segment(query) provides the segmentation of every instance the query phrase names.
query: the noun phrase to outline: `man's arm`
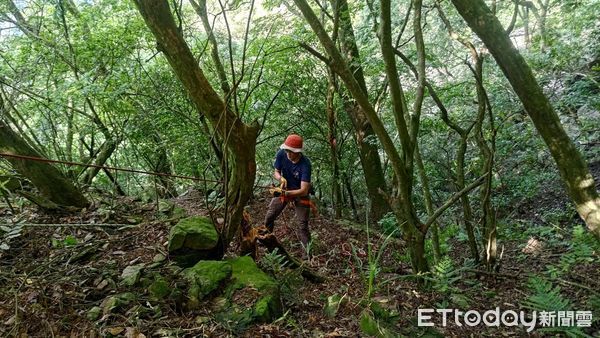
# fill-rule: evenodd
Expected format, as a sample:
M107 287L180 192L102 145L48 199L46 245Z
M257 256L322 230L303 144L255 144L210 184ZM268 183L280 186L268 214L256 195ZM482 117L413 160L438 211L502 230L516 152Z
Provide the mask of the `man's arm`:
M300 196L298 197L306 196L310 193L309 192L311 184L310 182L302 181L301 180L301 185L300 189L286 191L285 195L291 197L295 197Z

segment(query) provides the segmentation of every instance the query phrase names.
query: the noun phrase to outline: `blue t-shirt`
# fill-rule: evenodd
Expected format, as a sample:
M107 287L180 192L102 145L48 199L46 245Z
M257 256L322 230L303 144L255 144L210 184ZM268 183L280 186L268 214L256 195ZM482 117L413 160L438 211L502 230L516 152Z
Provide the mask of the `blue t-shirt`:
M311 164L309 159L303 154L298 162L299 163L294 163L288 159L284 149L280 149L276 156L274 166L287 181L287 190L295 190L300 189L301 181L310 182L311 180Z

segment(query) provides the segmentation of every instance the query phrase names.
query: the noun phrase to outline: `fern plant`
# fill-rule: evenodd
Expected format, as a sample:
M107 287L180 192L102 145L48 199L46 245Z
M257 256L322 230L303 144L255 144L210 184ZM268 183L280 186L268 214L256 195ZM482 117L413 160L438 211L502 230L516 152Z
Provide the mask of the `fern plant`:
M447 294L456 288L452 285L460 279L460 275L455 268L453 263L451 259L446 256L435 265L432 270L432 278L429 279L432 283L432 287L438 292L443 294Z
M559 286L555 286L549 281L543 278L535 276L529 279L528 284L528 288L531 292L530 296L522 302L523 307L531 310L538 311L556 312L557 311L572 311L572 302L561 294ZM556 326L554 327L545 327L538 329L539 332L563 334L569 337L590 337L577 327L568 327Z
M277 249L276 249L271 252L267 253L261 258L260 263L261 267L272 275L277 281L283 297L287 304L294 304L299 303L298 290L303 281L300 271L297 269L288 269L286 266L286 260L284 256L279 253Z
M464 270L471 267L471 261L467 261L463 267L457 268L449 257L445 256L436 264L432 267L431 274L423 277L430 282L431 288L445 297L440 304L439 302L439 307L443 308L448 307L450 301L451 302L463 308L467 308L469 305L469 300L465 295L461 293L459 288L454 284L462 278L461 272Z
M600 251L600 245L594 237L580 225L574 227L572 238L570 242L569 251L562 256L559 263L555 266L548 268L549 272L552 277L556 277L571 270L571 268L577 264L588 262L593 262Z

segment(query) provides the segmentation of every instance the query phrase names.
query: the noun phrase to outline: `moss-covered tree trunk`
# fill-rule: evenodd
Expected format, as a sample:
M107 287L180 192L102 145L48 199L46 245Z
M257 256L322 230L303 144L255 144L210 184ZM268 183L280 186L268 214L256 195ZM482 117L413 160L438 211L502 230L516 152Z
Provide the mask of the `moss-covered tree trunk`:
M238 231L241 223L243 209L251 196L256 173L255 150L258 126L244 124L239 117L231 111L209 83L177 27L173 18L167 1L159 0L136 0L135 2L141 14L157 41L159 50L163 53L177 76L185 88L200 114L204 114L225 144L224 151L224 158L227 162L226 189L226 206L224 211L225 223L224 228L220 230L220 244L217 249L221 255Z
M529 66L512 43L499 21L482 0L451 0L455 7L471 28L485 44L497 62L523 104L525 109L548 147L556 163L569 195L574 202L579 214L593 234L600 239L600 198L595 188L593 178L588 169L587 164L563 128L557 115L535 78Z
M5 157L11 164L14 169L29 180L38 189L42 196L59 206L82 208L90 204L77 187L69 180L56 168L48 163L9 157ZM0 120L0 152L5 154L26 156L39 158L43 157L32 148L17 134L6 124Z

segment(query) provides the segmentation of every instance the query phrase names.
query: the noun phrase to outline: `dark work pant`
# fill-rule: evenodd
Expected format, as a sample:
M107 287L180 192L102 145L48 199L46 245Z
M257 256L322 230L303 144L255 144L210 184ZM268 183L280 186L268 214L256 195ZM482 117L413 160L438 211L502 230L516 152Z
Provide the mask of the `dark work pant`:
M310 210L309 206L302 205L298 202L293 202L295 206L296 217L300 224L300 228L298 234L300 240L304 247L306 248L310 240L309 220ZM274 227L274 223L276 219L281 213L289 202L282 202L279 197L272 198L268 208L267 214L265 218L265 225L271 233Z

